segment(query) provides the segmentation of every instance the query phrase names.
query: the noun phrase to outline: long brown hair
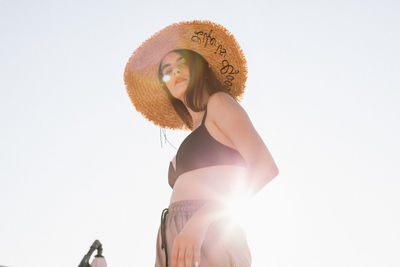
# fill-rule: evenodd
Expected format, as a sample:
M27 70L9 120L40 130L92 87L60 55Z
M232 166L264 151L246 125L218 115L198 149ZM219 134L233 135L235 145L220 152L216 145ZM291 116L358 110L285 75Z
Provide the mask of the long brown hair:
M190 74L188 87L185 93L185 101L189 108L196 112L205 110L206 106L204 99L206 89L209 96L219 91L228 92L222 85L216 77L209 64L201 55L194 51L186 49L177 49L171 51L168 53L175 52L181 55L184 59L189 69ZM182 101L174 97L170 92L162 79L161 63L163 59L161 59L159 67L158 76L162 87L166 90L169 99L175 110L180 117L189 129L193 130L193 121L191 115Z

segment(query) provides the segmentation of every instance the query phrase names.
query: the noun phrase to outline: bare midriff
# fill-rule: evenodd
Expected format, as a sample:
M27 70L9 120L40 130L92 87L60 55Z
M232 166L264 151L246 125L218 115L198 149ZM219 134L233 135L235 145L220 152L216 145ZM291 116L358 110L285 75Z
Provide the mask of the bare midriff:
M170 203L171 203L183 200L198 199L208 199L223 200L232 198L242 190L245 177L246 168L242 166L224 165L217 165L194 170L184 173L178 177L174 185Z

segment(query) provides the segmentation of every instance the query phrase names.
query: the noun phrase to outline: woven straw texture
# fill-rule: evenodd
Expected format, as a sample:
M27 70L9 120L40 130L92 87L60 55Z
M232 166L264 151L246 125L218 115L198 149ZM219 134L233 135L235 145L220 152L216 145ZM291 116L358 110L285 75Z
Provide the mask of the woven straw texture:
M212 69L221 83L236 100L240 101L240 98L243 93L247 76L247 65L242 50L232 34L222 26L209 21L192 21L188 22L182 22L173 24L161 30L142 43L140 47L135 50L126 65L124 75L124 81L128 94L137 111L141 112L145 117L156 125L164 128L177 129L188 129L175 111L158 79L158 69L161 59L170 51L176 49L189 49L195 51L203 56L209 63Z

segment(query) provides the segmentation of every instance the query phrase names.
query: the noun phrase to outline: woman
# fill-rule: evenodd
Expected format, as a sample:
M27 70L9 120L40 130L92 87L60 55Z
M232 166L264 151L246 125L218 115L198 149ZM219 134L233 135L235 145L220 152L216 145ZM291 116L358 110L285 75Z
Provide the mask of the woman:
M136 108L157 125L164 127L187 129L193 130L182 143L170 164L168 181L173 190L169 207L163 211L162 220L157 239L156 266L186 267L191 266L238 266L243 267L251 265L251 257L244 231L238 226L232 223L227 213L227 205L239 195L253 195L278 174L278 169L270 153L250 121L246 113L237 101L243 92L247 69L242 52L232 35L223 27L212 22L195 21L174 24L157 33L139 47L130 59L125 70L125 82L130 96Z

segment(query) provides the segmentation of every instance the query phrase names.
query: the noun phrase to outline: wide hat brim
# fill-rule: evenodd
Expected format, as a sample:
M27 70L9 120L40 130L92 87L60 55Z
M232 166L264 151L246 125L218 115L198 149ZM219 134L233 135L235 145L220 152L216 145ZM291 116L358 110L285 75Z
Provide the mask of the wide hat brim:
M176 49L190 49L202 55L209 63L217 78L225 88L230 95L239 101L244 91L247 74L247 66L245 58L241 49L234 37L227 29L220 25L209 21L191 21L176 23L168 26L156 33L144 42L133 53L125 67L124 78L125 85L130 98L136 109L156 125L164 128L179 129L188 129L174 109L167 96L167 92L162 87L158 77L158 70L161 59L169 52Z

